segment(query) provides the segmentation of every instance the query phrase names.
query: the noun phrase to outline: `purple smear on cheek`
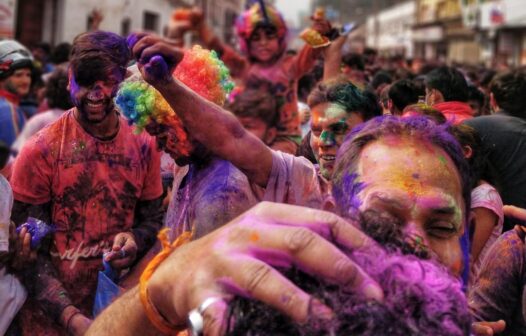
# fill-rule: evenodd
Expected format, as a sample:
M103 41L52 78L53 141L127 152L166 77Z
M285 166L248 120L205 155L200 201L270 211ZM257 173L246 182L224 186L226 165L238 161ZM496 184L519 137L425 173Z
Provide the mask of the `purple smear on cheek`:
M348 199L344 201L349 207L349 209L354 209L358 210L363 202L358 198L358 194L365 188L365 184L362 182L357 182L358 176L357 172L352 174L348 175L344 177L342 190L347 190L346 194L348 195Z
M80 88L75 79L74 75L72 75L70 79L70 97L72 102L75 106L79 106L80 105L80 101L76 97L78 93L80 90Z

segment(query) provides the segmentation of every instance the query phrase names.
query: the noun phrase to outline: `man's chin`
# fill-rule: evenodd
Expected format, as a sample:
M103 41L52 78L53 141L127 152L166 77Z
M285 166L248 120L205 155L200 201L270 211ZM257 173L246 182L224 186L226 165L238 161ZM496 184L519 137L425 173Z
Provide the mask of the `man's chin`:
M81 116L83 120L92 124L98 124L103 122L112 111L113 107L110 109L106 109L103 111L96 113L91 113L85 110L85 109L80 111Z

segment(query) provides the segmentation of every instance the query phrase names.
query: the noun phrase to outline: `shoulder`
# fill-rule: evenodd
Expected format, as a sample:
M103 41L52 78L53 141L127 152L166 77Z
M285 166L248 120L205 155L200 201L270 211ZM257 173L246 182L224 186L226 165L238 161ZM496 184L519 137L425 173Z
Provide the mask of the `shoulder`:
M272 150L273 164L273 168L275 165L279 165L291 171L299 170L304 171L309 171L316 175L315 166L311 162L305 158L296 156L286 153L280 151Z

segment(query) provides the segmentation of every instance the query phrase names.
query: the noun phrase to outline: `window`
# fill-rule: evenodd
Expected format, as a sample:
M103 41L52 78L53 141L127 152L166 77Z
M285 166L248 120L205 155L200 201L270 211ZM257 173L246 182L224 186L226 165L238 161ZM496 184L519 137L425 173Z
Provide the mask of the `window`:
M144 12L143 21L143 29L147 31L159 32L158 31L159 15L151 12L146 11Z
M130 32L131 28L131 22L130 18L124 18L121 22L121 36L128 36Z

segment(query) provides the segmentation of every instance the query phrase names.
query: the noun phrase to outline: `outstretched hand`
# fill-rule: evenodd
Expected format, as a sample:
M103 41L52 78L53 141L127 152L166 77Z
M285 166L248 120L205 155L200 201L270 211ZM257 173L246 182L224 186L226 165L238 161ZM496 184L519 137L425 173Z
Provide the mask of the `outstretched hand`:
M376 244L351 224L331 213L284 204L270 203L261 203L250 210L214 232L177 249L159 267L148 282L147 289L151 302L174 325L183 325L189 312L211 297L222 298L204 312L204 335L221 335L228 300L234 295L248 296L272 306L299 322L304 322L312 316L330 319L333 314L329 308L299 288L274 268L295 266L372 299L383 300L383 291L367 274L336 246L351 250L362 248L376 248Z
M154 34L140 33L138 34L131 34L127 39L128 45L132 52L133 57L137 60L138 67L144 79L149 83L154 86L162 85L173 81L172 73L178 63L182 60L184 53L182 49L176 47L168 41Z

